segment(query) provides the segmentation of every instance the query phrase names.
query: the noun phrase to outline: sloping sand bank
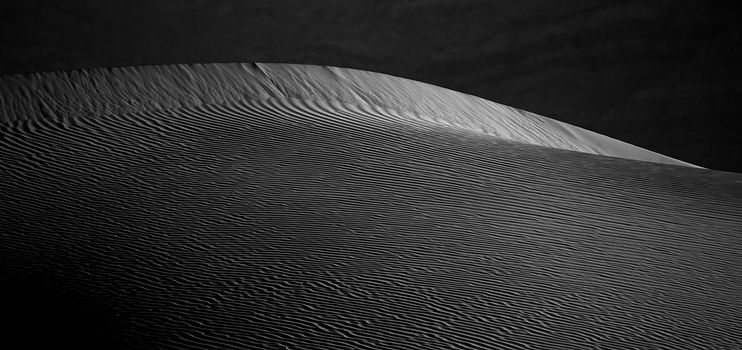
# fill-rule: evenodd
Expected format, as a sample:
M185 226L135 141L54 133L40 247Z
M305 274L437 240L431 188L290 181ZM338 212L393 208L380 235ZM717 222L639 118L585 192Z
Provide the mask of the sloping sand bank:
M0 135L0 282L7 333L33 346L50 339L57 348L276 349L523 349L666 348L683 349L742 348L742 255L742 175L644 160L671 161L600 136L582 137L579 130L544 118L441 89L371 73L302 66L206 65L136 68L4 77L2 81L2 131ZM595 154L599 150L615 156L627 149L642 161ZM479 114L498 107L502 114Z

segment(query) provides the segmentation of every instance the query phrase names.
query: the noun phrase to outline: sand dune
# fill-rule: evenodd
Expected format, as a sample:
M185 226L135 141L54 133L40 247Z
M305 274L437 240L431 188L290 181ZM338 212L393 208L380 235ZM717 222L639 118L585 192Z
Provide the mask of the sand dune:
M702 169L547 118L429 85L373 73L313 66L232 64L127 68L1 77L0 200L0 275L11 336L35 331L23 340L32 344L53 338L57 347L83 348L264 349L443 349L742 348L742 306L740 299L742 252L742 175Z
M157 66L6 76L0 78L0 111L11 124L36 123L42 119L53 120L63 124L82 118L95 118L101 115L139 112L186 107L251 99L287 98L349 105L362 109L389 110L385 117L397 119L404 123L421 120L482 133L513 141L596 154L671 164L691 165L608 137L531 113L439 87L383 74L331 67L259 63L255 64L224 64ZM378 119L377 113L371 112L369 119Z

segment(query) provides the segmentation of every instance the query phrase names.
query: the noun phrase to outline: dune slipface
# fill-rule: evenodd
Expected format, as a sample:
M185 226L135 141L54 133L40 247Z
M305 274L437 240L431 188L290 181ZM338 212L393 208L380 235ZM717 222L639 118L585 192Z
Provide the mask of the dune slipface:
M742 347L742 217L742 175L703 169L547 118L433 86L374 73L335 68L290 65L228 64L126 68L0 77L0 194L0 280L8 341L21 340L30 346L50 342L58 348L287 349L729 349Z

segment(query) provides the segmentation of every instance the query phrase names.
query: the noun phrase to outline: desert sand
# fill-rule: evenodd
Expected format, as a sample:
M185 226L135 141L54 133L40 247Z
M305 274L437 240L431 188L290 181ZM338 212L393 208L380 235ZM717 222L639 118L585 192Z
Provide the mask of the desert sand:
M52 339L58 348L287 349L539 349L650 348L697 349L742 347L742 273L742 175L705 169L542 116L430 85L376 73L329 67L274 64L212 64L99 69L0 77L0 194L0 278L8 334L34 346Z

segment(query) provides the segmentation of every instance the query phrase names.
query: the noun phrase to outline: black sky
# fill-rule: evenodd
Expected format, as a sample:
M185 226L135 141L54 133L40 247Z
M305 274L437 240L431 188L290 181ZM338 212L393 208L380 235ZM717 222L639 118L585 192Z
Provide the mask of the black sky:
M571 123L689 162L713 169L742 172L742 130L738 112L742 107L742 27L733 1L471 1L115 1L89 1L4 1L0 8L0 74L24 73L97 67L206 62L285 62L330 65L376 71L436 84Z

